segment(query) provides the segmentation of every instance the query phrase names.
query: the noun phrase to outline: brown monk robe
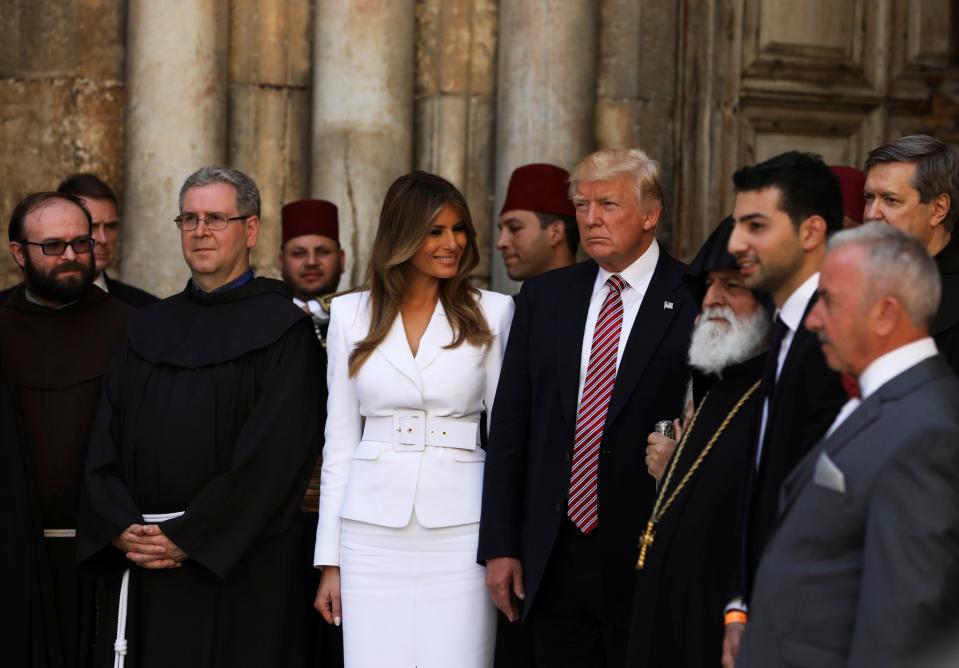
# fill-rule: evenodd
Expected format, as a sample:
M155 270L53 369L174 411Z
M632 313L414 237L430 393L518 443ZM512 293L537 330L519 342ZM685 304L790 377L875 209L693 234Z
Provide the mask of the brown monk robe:
M113 354L125 334L131 308L94 287L76 301L57 309L28 301L22 284L0 309L0 360L4 373L18 396L28 454L34 468L41 518L53 587L64 667L86 666L93 637L95 581L78 576L75 560L75 531L80 481L90 432L101 390L102 377Z

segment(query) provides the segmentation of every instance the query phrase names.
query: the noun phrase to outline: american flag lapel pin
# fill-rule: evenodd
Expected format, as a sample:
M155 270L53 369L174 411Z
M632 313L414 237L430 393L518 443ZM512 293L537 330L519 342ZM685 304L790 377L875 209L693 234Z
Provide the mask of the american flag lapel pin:
M664 310L672 310L673 308L673 302L671 301L664 301Z

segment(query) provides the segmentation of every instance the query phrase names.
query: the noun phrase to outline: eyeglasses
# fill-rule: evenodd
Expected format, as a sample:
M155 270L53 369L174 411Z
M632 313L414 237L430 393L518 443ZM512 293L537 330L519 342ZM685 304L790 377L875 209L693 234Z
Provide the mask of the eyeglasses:
M84 236L68 241L58 240L39 242L20 241L20 244L40 246L44 255L49 256L62 256L66 250L67 246L70 246L75 254L84 254L92 252L95 244L94 238L90 236Z
M178 215L174 220L178 228L182 231L191 231L197 228L200 222L204 222L208 229L215 230L225 230L231 221L244 220L252 216L252 214L248 215L229 217L225 214L219 213L208 213L204 219L195 214L191 213Z

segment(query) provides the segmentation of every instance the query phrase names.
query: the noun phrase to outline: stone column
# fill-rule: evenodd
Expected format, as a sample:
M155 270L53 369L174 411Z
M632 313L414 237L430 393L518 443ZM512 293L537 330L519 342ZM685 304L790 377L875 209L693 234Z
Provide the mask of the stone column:
M261 225L258 243L252 254L252 264L257 275L279 277L277 258L281 240L281 224L280 211L284 203L306 197L308 192L310 79L311 67L311 0L232 0L230 18L229 163L252 177L257 183L261 196Z
M315 9L311 196L333 201L339 208L341 242L347 253L346 277L341 283L341 288L360 284L363 279L384 195L391 182L412 168L412 105L414 62L414 0L316 0Z
M185 178L201 165L224 162L226 157L228 8L225 0L130 0L128 30L125 191L122 279L164 297L181 290L189 273L182 257L178 232L173 221L178 211L177 194Z
M669 247L672 236L676 210L675 193L678 70L679 56L679 4L672 0L602 0L600 7L598 94L596 113L596 139L599 148L641 148L660 163L662 180L666 197L666 216L658 227L658 238Z
M70 173L85 171L96 173L122 195L123 115L125 93L123 80L124 60L125 3L119 1L87 0L64 2L57 0L5 0L0 11L0 142L0 212L4 229L15 204L30 192L55 189L59 182ZM0 289L21 281L21 272L5 249L0 255Z
M495 197L493 215L498 214L512 169L523 164L535 162L549 162L569 169L594 148L594 116L596 96L597 5L589 0L504 2L500 9L500 35L499 52ZM496 254L491 264L493 289L515 292L519 285L510 280Z
M417 168L436 173L453 182L463 193L469 203L481 253L480 265L474 271L475 282L485 286L489 283L491 234L492 175L497 9L495 0L422 0L417 4L416 161Z

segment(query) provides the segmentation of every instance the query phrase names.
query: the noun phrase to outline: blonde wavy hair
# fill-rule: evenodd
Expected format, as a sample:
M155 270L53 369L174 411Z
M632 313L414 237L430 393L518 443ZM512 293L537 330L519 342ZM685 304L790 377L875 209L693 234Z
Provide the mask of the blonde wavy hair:
M402 306L407 286L408 263L423 244L433 222L444 207L449 206L455 210L466 227L467 242L456 275L440 281L439 297L454 333L454 340L445 348L454 348L466 341L474 345L485 345L492 341L492 333L478 302L479 290L470 283L469 275L479 262L479 253L475 230L465 198L450 182L436 175L420 170L399 178L391 185L385 197L367 271L367 280L370 291L370 328L367 336L356 345L349 357L349 374L354 376L386 337Z

